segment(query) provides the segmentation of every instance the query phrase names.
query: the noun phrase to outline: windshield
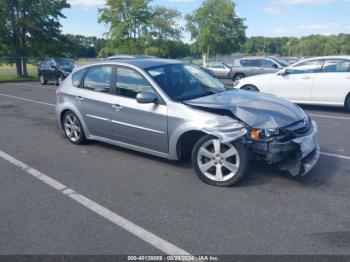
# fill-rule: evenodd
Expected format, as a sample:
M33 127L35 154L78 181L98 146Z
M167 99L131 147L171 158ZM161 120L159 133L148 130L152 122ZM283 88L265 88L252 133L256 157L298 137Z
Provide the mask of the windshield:
M75 61L71 60L65 59L67 60L56 60L56 63L59 68L68 70L72 70L74 67L74 62Z
M281 65L284 67L286 67L290 65L288 62L280 58L274 57L275 58L271 58L276 61Z
M181 101L188 100L205 96L225 91L224 85L219 81L209 75L202 70L194 66L186 64L173 64L151 68L146 70L149 74L157 83L170 98L176 101Z

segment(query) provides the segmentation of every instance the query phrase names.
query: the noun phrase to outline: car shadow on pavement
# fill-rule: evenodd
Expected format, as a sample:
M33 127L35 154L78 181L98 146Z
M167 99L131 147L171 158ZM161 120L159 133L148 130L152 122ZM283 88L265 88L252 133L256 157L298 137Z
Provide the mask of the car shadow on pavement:
M345 108L341 107L322 106L313 105L300 105L302 109L307 110L315 111L319 111L321 113L349 113Z
M314 188L322 187L328 185L330 180L334 173L336 173L338 168L338 159L334 158L330 161L319 161L318 163L310 173L302 177L294 177L286 172L278 170L276 166L270 165L262 161L257 161L251 162L247 169L247 174L235 187L254 187L270 183L278 179L279 183L283 180L283 184L287 184L293 186L298 186ZM139 152L133 150L120 147L97 141L90 141L84 146L94 146L101 147L105 150L112 150L110 151L126 154L132 156L131 158L139 162L138 158L154 162L155 164L160 163L167 165L173 168L179 169L179 172L193 172L193 176L196 174L192 170L192 165L190 160L173 161Z

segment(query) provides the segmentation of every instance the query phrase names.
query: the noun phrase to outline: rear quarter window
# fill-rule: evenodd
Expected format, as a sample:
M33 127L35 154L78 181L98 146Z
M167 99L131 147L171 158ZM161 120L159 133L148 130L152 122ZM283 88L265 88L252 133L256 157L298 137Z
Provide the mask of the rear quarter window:
M72 75L72 82L73 86L78 87L82 86L81 85L82 80L84 77L88 69L87 68L83 68L85 69L82 69L76 72Z

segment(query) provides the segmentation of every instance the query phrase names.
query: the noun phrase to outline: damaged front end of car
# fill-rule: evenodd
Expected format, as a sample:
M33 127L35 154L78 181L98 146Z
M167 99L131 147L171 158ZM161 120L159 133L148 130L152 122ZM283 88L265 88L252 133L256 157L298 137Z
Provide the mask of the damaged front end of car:
M270 164L276 164L280 170L286 171L295 176L302 176L310 172L317 162L320 156L320 150L317 124L308 117L305 119L286 127L273 130L251 130L247 135L246 146L251 153L253 158L267 161ZM269 133L264 135L265 132Z
M315 166L320 156L320 150L317 124L308 117L295 123L282 128L260 129L253 129L241 121L233 119L229 116L221 117L216 121L209 121L203 131L219 138L222 143L230 143L238 140L248 149L251 154L252 159L259 160L263 160L272 165L276 165L280 170L289 172L293 176L305 176Z

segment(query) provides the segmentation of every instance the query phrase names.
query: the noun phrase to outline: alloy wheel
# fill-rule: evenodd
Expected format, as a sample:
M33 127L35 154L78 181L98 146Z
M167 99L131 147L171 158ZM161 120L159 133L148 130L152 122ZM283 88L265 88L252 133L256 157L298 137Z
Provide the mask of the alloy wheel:
M65 116L64 125L64 129L67 136L72 142L77 142L80 138L82 134L81 129L80 123L75 115L69 113Z
M218 182L224 182L229 180L233 178L237 173L239 169L240 165L240 159L239 154L237 150L234 145L230 144L222 144L219 139L212 139L203 144L200 148L198 152L197 159L197 163L200 170L205 176L211 180Z

